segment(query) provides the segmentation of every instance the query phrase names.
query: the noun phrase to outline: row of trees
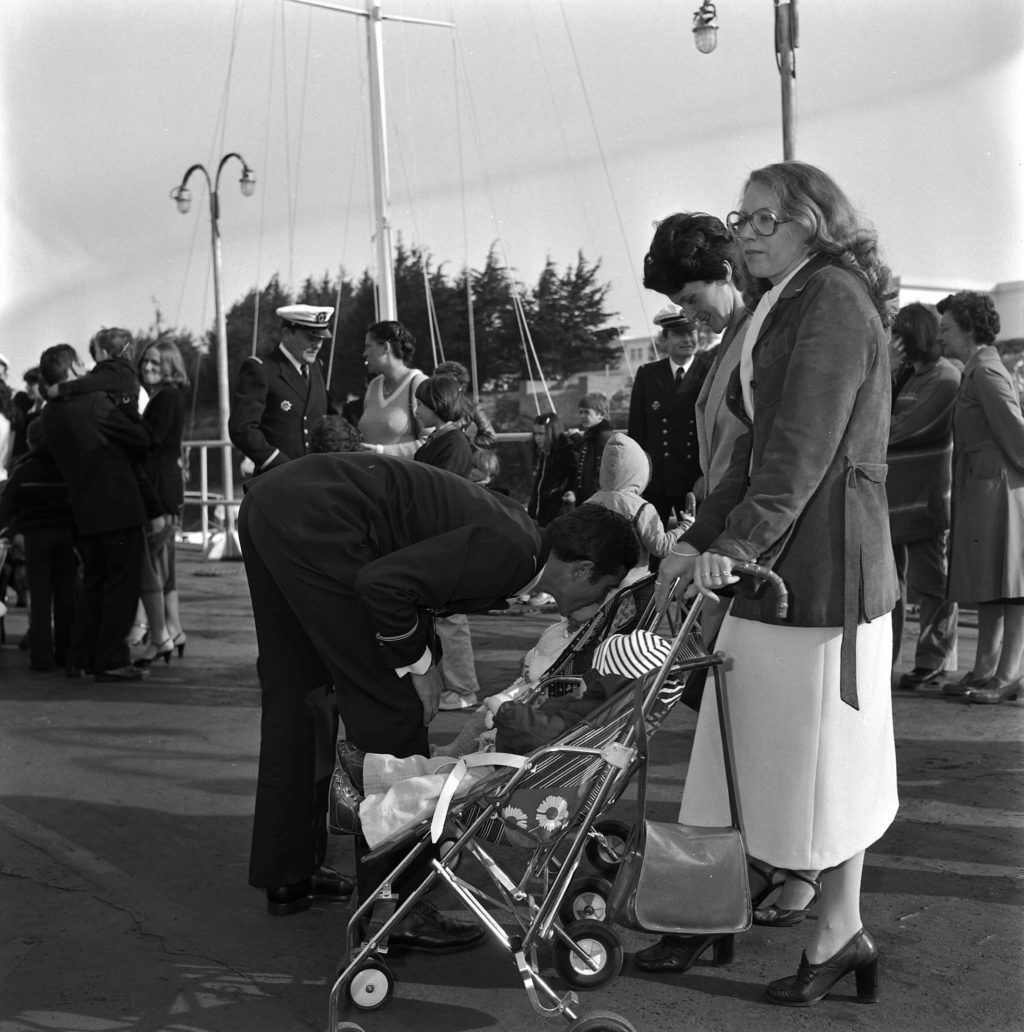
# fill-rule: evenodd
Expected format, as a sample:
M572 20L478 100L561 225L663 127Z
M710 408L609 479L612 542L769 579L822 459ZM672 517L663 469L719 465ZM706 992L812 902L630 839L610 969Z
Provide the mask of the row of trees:
M418 345L416 365L431 371L431 308L444 358L470 364L469 297L471 293L479 379L482 390L506 389L529 374L516 298L546 378L554 382L585 369L599 368L617 358L619 329L605 306L610 285L599 281L600 262L588 263L580 252L574 262L560 271L549 258L534 287L510 286L510 277L492 249L481 271L464 269L452 278L423 250L406 248L399 241L395 259L395 289L400 321L414 334ZM338 278L307 279L294 294L275 275L261 291L254 290L232 305L226 315L229 373L233 380L242 361L252 353L255 326L256 354L268 353L276 345L279 323L274 310L291 302L335 306L336 340L329 391L338 403L362 391L366 377L362 354L366 327L375 321L375 283L367 272L356 282L341 273ZM176 333L194 379L196 410L201 413L216 409L216 332L212 329L200 340L187 333ZM158 323L139 338L150 341L166 331Z

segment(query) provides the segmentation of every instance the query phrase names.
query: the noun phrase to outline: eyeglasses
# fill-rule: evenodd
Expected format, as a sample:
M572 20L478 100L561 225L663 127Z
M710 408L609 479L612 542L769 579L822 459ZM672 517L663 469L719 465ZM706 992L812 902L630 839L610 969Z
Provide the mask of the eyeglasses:
M770 208L760 208L751 213L740 211L729 212L726 221L730 232L734 237L738 235L749 222L757 236L768 237L774 235L779 225L793 221L789 218L779 218Z

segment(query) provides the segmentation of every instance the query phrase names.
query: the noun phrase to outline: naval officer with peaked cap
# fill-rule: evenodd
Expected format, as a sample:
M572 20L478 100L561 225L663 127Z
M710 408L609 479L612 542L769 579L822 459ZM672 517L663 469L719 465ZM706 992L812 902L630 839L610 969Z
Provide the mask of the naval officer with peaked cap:
M232 441L254 465L257 474L306 454L310 449L310 435L323 416L331 410L318 356L323 342L331 337L330 320L335 308L298 304L277 308L276 313L282 320L280 343L268 356L248 358L241 364L232 399L228 430Z

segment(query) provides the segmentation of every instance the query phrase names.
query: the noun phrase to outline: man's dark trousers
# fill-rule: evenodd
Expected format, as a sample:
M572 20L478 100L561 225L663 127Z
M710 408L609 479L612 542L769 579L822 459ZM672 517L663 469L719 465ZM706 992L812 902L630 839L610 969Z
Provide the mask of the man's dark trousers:
M24 531L26 568L30 597L30 661L34 670L66 665L74 620L77 566L72 531L67 527L33 527Z
M430 754L421 703L409 677L400 677L381 659L373 630L366 622L351 586L329 577L302 555L265 519L250 494L241 507L238 526L251 597L259 652L258 670L262 695L261 747L249 875L250 884L259 887L289 886L308 878L321 858L315 833L326 807L326 784L321 776L326 764L328 781L333 762L333 739L324 722L320 697L332 683L347 738L366 751L386 752L401 756ZM398 861L396 856L382 863L356 863L360 899L365 899ZM398 887L399 891L422 880L426 864L415 863ZM368 849L357 839L356 860ZM331 746L331 756L324 756L325 742Z
M79 538L79 549L84 569L82 594L76 611L72 642L68 658L68 665L101 671L115 669L130 664L130 654L125 638L133 621L140 595L142 567L145 554L145 542L143 528L139 526L93 535L84 535Z

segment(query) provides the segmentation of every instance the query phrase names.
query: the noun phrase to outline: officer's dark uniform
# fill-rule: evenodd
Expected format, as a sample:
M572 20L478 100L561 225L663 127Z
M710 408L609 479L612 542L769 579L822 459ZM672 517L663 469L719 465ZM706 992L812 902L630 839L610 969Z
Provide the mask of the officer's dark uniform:
M701 474L694 405L711 365L711 359L698 352L678 384L674 378L669 358L641 366L637 371L631 395L627 433L650 455L652 466L651 480L643 496L651 501L664 523L673 510L683 510L685 497Z
M233 395L229 423L231 441L255 464L257 472L263 472L289 460L298 458L308 453L310 433L328 411L327 394L319 362L303 366L307 375L301 374L280 346L265 357L250 357L242 363Z
M432 611L477 612L495 607L530 582L546 561L546 537L521 507L454 474L421 463L369 453L310 455L254 479L240 508L239 529L257 635L262 703L261 743L249 883L260 887L286 886L308 878L316 865L311 837L316 723L309 710L309 694L320 686L333 684L347 738L364 750L404 756L429 753L422 704L409 677L395 673L420 659L433 640ZM359 863L357 872L362 899L396 861L392 856L382 867Z

